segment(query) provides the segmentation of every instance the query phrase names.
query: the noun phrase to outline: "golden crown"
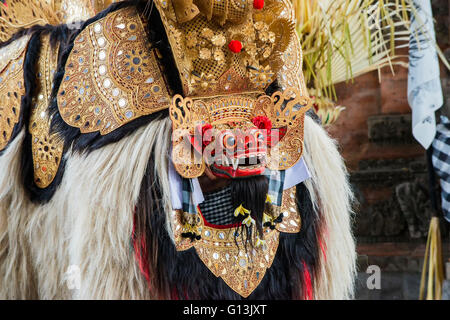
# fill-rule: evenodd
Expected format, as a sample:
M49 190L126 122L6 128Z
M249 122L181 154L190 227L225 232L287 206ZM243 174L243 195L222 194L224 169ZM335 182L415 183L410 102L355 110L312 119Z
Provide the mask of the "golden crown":
M307 95L301 69L302 59L301 50L295 28L295 20L291 2L286 0L239 0L155 0L165 26L182 82L185 96L224 95L254 91L262 92L276 79L281 87L298 87L302 95Z

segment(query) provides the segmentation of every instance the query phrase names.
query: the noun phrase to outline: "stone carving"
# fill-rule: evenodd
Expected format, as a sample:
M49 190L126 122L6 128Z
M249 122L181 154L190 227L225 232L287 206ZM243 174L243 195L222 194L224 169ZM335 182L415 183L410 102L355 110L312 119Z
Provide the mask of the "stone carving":
M377 188L384 186L394 186L401 182L414 180L413 179L418 176L426 176L426 169L425 160L425 157L415 158L407 159L403 158L395 159L369 159L360 161L359 166L359 170L351 174L351 182L360 185L368 185L372 186L376 184Z
M403 235L406 228L406 222L401 209L398 203L395 199L392 198L387 200L378 202L372 205L363 205L366 209L358 213L356 220L356 228L355 232L358 237L398 237Z
M373 242L397 240L403 239L405 240L426 238L432 213L427 181L424 179L416 179L412 181L402 182L396 185L392 188L386 188L382 189L382 193L388 193L388 198L384 200L380 200L369 204L358 186L354 185L355 193L359 203L355 224L355 234L360 240ZM442 222L441 229L443 237L446 237L448 228L446 224Z
M446 77L442 78L441 79L442 86L444 98L444 103L443 107L439 110L439 113L446 116L450 118L450 70L446 70ZM450 61L450 48L447 48L444 53L447 60Z
M417 180L412 182L406 182L398 185L395 189L396 196L399 204L407 223L409 234L411 238L417 238L426 237L429 225L432 214L431 203L428 191Z
M411 114L404 114L402 115L382 115L372 116L368 118L368 131L369 141L374 143L395 144L409 144L414 142L413 137L411 131Z

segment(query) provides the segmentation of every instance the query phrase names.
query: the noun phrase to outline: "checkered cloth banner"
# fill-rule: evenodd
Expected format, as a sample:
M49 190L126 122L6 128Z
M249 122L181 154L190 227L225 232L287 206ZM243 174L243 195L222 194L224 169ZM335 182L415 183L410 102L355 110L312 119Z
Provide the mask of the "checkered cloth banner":
M450 121L446 116L441 116L441 123L437 126L437 130L435 138L432 144L432 162L435 170L440 179L441 188L442 208L446 220L450 222Z

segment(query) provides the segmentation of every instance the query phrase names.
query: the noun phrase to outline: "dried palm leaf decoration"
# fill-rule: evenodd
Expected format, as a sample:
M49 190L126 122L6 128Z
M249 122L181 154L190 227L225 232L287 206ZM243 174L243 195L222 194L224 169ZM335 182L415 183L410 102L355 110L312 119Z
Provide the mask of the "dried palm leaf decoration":
M393 70L393 65L408 66L408 56L398 54L398 49L408 47L411 35L410 28L410 18L415 12L412 0L293 0L297 19L297 31L300 37L303 49L305 79L315 100L315 109L325 125L332 124L344 108L333 103L337 98L334 85L340 82L349 81L362 74L388 66ZM449 67L444 57L444 63Z

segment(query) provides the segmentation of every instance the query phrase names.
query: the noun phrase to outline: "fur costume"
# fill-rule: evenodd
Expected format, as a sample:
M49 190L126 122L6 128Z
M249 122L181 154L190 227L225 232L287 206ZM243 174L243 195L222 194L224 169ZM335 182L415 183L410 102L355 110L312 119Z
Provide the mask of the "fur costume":
M248 1L227 1L226 10L203 1L158 1L119 1L85 20L75 29L64 23L53 25L46 14L41 18L50 23L23 28L0 44L0 103L0 264L0 298L15 299L352 299L356 252L351 230L352 196L345 167L333 141L308 109L310 104L301 72L301 54L292 25L291 4L283 0L268 0L263 8ZM207 192L203 192L204 203L196 203L196 188L206 169L226 181L231 191L229 203L233 208L232 224L210 224L200 211L206 211ZM218 155L218 145L238 142L242 135L245 156L211 160L198 154L214 144ZM246 138L249 134L268 143L268 148L257 148L254 156ZM67 285L72 269L79 273L79 283L73 288ZM253 35L254 41L237 34L243 25ZM281 178L277 180L265 175L268 171ZM22 1L11 1L10 7L18 7ZM215 129L214 133L206 139L208 129ZM261 15L259 10L269 10L267 15ZM214 70L211 74L195 71ZM53 12L44 6L41 12Z

